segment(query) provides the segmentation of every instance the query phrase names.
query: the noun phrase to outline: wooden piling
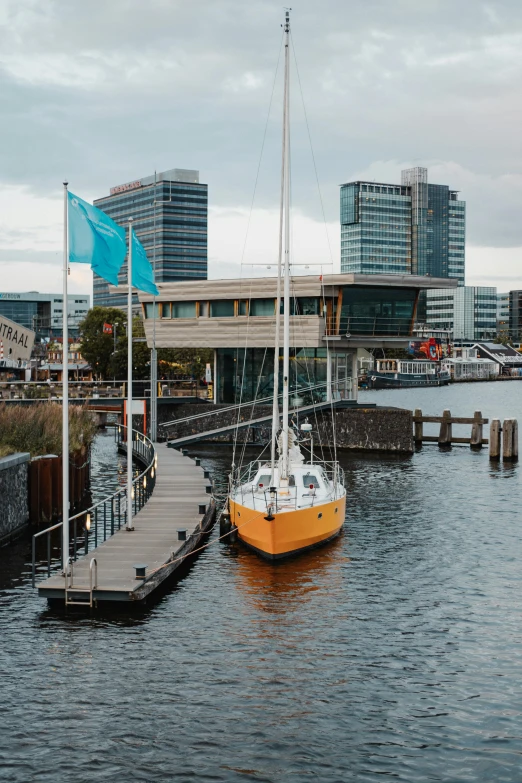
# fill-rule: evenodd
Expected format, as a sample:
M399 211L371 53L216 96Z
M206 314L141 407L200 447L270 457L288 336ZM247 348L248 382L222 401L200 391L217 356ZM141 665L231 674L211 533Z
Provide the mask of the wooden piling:
M448 410L444 410L443 413L439 436L438 441L439 446L446 446L451 445L452 437L452 433L451 412Z
M505 419L503 425L503 444L502 455L504 461L516 461L518 458L518 422L514 419Z
M414 440L417 445L422 445L423 435L423 423L419 420L414 421ZM415 409L414 414L415 419L421 419L422 417L422 409Z
M483 432L483 428L482 417L481 411L475 411L474 416L474 420L472 426L470 444L471 449L482 449Z
M500 459L501 447L501 425L499 419L492 419L490 424L489 447L489 459L497 461Z

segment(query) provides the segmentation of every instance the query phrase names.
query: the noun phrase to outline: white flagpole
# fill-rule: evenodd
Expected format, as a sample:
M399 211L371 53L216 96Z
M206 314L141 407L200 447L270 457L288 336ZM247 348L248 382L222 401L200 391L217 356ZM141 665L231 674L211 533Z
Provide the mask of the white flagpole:
M68 359L68 183L64 181L64 222L63 245L63 295L62 312L63 316L62 337L63 344L62 357L62 502L63 508L62 517L63 521L62 528L62 567L63 573L67 578L67 560L69 555L69 428Z
M127 391L127 502L127 530L133 530L132 519L133 514L132 491L133 474L132 471L132 400L133 396L132 385L132 235L133 231L132 224L132 218L129 218L129 230L128 235L129 239L128 254L128 311L127 318L128 368Z

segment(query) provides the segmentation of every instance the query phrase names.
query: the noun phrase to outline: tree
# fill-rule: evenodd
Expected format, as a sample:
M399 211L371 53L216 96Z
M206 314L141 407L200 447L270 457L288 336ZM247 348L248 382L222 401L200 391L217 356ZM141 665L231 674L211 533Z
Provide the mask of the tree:
M96 378L102 380L112 376L112 359L114 351L114 334L104 334L103 327L106 322L116 327L116 333L118 340L120 335L125 335L126 317L122 310L116 308L94 307L87 314L79 326L81 338L80 343L82 356L90 365Z
M206 363L213 363L213 350L202 348L162 348L158 350L158 373L159 377L170 378L181 375L194 377L197 380L205 375L205 371Z
M133 378L139 380L144 380L150 378L150 351L145 340L143 321L140 317L135 317L132 324L133 336L132 360L133 368ZM128 371L128 362L127 337L126 333L123 333L117 337L116 350L112 358L111 366L113 376L119 379L126 379Z

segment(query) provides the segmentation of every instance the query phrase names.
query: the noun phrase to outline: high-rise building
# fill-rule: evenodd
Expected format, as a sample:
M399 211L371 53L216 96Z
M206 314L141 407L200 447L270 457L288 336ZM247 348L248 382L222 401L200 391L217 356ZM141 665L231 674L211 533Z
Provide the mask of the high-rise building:
M522 340L522 290L513 290L509 292L509 328L511 339L518 341Z
M453 290L439 289L427 290L426 315L426 322L429 327L450 330L454 340L481 340L494 338L497 331L497 289L493 287L483 287L461 286Z
M0 314L31 330L35 331L39 337L48 338L61 336L63 324L63 294L33 292L0 292ZM90 307L90 296L81 294L68 294L68 323L69 329L74 336L78 333L79 324L85 317Z
M510 327L509 319L510 313L510 292L505 293L497 293L497 333L508 332Z
M173 169L111 188L109 196L95 200L94 204L112 218L117 224L128 229L128 219L133 217L133 228L143 245L149 259L155 270L155 279L157 283L207 278L207 260L208 186L199 182L199 172L193 170ZM93 299L94 306L107 306L126 307L126 294L109 294L109 283L94 274ZM127 270L125 262L118 277L123 284L127 284Z
M341 273L408 274L455 278L464 286L465 260L465 202L458 199L458 193L447 186L428 183L428 173L426 168L418 167L402 171L401 185L358 181L341 185L340 215L341 223Z

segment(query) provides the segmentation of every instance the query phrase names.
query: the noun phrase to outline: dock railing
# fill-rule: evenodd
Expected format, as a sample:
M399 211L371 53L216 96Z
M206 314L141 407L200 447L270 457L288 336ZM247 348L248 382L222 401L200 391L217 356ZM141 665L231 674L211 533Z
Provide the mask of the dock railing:
M81 555L85 555L127 524L127 490L125 486L88 508L69 518L70 549L65 558L70 557L73 562ZM133 456L143 464L146 468L133 479L133 515L137 514L149 499L154 489L157 469L157 459L155 447L151 440L138 431L133 430ZM63 521L32 535L32 584L35 588L37 572L45 571L45 576L50 576L52 569L59 566L63 569L64 557L61 540L53 542L53 533L62 529ZM120 425L115 428L116 443L119 449L124 450L126 442L126 426ZM44 539L46 544L46 558L37 560L37 547ZM61 549L58 556L57 548Z

